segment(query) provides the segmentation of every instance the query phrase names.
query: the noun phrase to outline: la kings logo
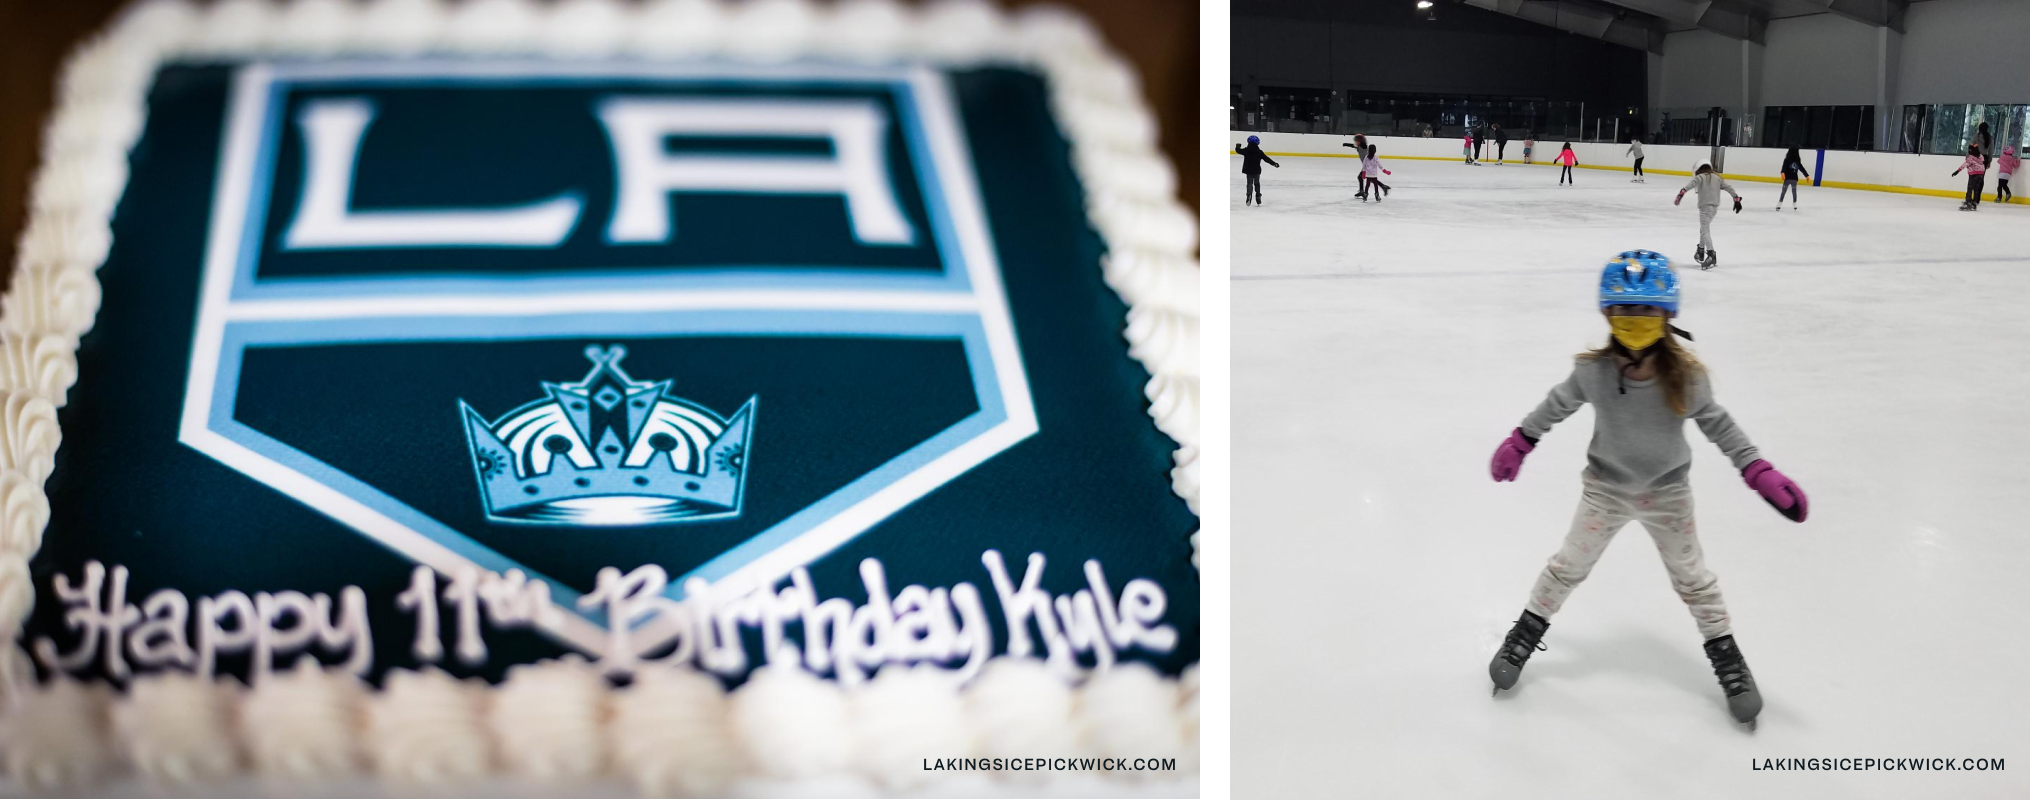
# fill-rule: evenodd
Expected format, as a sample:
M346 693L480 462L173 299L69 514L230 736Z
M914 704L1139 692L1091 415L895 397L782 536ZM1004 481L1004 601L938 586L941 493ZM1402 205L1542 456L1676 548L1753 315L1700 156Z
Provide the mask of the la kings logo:
M545 584L560 613L543 616L547 633L589 652L608 639L609 619L570 584L610 565L666 564L672 601L699 577L728 597L777 582L1037 431L1037 420L964 138L943 76L913 68L751 68L410 61L246 64L233 77L179 436L181 443L443 574L517 571Z

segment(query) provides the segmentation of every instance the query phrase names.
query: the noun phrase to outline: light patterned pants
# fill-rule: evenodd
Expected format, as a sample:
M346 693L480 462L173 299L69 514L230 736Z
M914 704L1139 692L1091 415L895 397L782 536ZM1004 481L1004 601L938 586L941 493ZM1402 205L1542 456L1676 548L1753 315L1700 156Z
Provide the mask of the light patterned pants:
M1691 494L1687 481L1644 492L1631 492L1601 483L1589 471L1585 474L1583 496L1564 544L1537 579L1528 608L1546 619L1556 613L1576 586L1583 582L1619 529L1631 521L1641 522L1656 545L1677 593L1688 607L1705 639L1730 634L1730 623L1715 575L1704 566L1702 549L1697 539Z
M1699 209L1700 221L1700 245L1707 250L1713 250L1713 245L1710 235L1710 226L1720 207L1716 205L1701 205Z

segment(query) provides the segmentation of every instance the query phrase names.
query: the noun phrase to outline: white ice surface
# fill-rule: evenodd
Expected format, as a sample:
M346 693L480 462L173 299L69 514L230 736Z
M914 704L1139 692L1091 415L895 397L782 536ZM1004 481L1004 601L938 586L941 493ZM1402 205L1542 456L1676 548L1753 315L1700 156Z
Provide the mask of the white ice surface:
M1717 270L1685 269L1682 317L1725 405L1768 459L1809 492L1810 519L1795 525L1760 501L1695 426L1688 425L1702 543L1766 702L1756 733L1732 723L1696 631L1640 525L1628 526L1558 616L1515 690L1491 699L1486 666L1572 517L1593 416L1585 408L1547 434L1514 483L1493 483L1487 469L1494 448L1571 368L1570 355L1606 341L1593 293L1605 258L1641 247L1689 260L1696 240L1697 209L1670 203L1685 178L1577 170L1577 187L1559 188L1555 168L1387 160L1394 192L1380 205L1353 200L1354 160L1292 157L1263 173L1267 206L1242 206L1238 158L1232 159L1235 465L1233 787L1251 797L2030 798L2030 256L2030 205L1962 212L1947 198L1804 187L1801 211L1773 211L1776 184L1740 183L1748 208L1716 219ZM1761 758L2004 758L2001 772L1752 771Z

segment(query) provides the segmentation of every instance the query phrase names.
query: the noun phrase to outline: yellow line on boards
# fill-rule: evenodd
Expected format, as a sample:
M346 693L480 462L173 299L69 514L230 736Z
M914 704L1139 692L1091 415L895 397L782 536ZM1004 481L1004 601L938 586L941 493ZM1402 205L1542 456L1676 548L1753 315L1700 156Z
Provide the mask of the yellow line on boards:
M1947 190L1835 181L1823 181L1815 185L1819 187L1957 198L1964 197L1964 190ZM1278 152L1267 152L1272 157L1358 158L1357 154ZM1722 173L1722 178L1733 181L1781 183L1781 177ZM1464 158L1416 156L1392 156L1383 154L1383 160L1408 160L1464 162ZM1580 164L1575 168L1626 173L1631 171L1630 166L1608 166ZM1690 177L1691 171L1684 171L1646 167L1644 173ZM1527 166L1558 166L1548 161L1523 162L1519 160L1505 163ZM1983 195L1985 202L1998 202L1992 192ZM1800 181L1800 185L1812 185L1805 181Z

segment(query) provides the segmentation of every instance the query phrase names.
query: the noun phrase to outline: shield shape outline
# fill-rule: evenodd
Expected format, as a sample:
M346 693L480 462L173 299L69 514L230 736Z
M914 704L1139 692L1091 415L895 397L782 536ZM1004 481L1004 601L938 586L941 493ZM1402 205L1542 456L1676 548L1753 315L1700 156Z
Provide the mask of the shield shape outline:
M580 594L539 571L513 561L379 490L231 418L242 356L248 346L344 342L619 338L631 335L750 334L957 338L963 345L980 410L815 503L671 581L671 600L733 597L775 582L859 535L926 494L1038 431L1037 419L969 155L945 77L923 66L655 64L410 59L309 62L254 61L237 68L229 95L178 441L423 565L449 575L470 567L498 573L514 568L549 585L559 613L536 627L577 650L598 654L609 643L603 611L577 609ZM473 83L493 85L618 80L881 86L894 92L941 262L942 275L774 268L765 273L735 268L642 276L254 280L285 92L290 86ZM634 648L646 653L679 633L651 616L635 622ZM694 576L711 582L710 598L686 598L683 583ZM510 335L475 324L490 320L519 320Z

